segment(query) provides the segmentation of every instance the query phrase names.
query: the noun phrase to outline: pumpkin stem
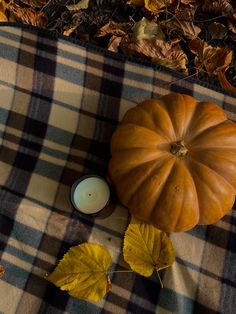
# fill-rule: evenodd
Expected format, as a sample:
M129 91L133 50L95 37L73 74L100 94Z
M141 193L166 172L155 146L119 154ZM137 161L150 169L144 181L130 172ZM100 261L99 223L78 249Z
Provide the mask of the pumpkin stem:
M184 156L188 153L188 149L187 149L183 140L180 140L182 141L178 141L173 143L172 144L170 148L170 152L175 155L180 157Z

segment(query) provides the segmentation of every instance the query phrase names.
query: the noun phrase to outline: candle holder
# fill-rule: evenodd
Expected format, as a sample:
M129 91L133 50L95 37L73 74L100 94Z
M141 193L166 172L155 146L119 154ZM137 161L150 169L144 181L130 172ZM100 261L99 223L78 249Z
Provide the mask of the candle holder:
M74 182L71 188L71 192L70 196L71 202L73 206L81 215L99 218L106 218L112 213L114 209L114 205L111 201L112 197L112 192L108 183L103 177L93 174L85 175Z

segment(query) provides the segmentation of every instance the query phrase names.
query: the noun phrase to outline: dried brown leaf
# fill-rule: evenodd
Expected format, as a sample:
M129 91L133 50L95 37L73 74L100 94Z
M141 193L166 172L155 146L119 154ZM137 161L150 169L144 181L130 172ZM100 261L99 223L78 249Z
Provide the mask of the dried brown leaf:
M186 56L183 51L173 51L173 54L171 58L170 59L164 58L166 59L162 59L157 57L152 59L153 61L158 63L159 64L172 69L173 70L178 71L182 71L183 73L188 74L188 69L186 68L187 60Z
M224 39L227 35L227 29L225 25L221 23L213 22L208 27L208 31L211 36L212 39Z
M32 8L37 8L41 7L46 4L49 0L21 0L21 2L25 4L30 6Z
M126 35L128 30L133 26L133 22L121 23L117 23L111 20L109 22L99 29L99 30L96 35L96 37L100 37L109 35L121 37Z
M195 5L196 4L196 0L180 0L180 3L186 5Z
M129 0L128 3L129 4L131 4L137 6L143 7L144 5L144 0Z
M189 9L195 7L199 4L198 1L199 0L174 0L169 7L172 11L178 11L180 9L187 9L185 8Z
M108 49L110 51L114 52L118 52L118 49L122 40L122 37L114 36L112 36L109 41L108 46L107 50Z
M47 19L42 12L35 12L30 8L22 8L18 5L15 3L10 3L8 7L8 10L12 12L17 21L35 26L42 27L46 26L47 20Z
M143 56L147 57L153 61L158 63L162 65L178 71L182 71L187 74L188 72L186 65L188 61L186 54L183 51L178 43L174 42L169 42L162 40L153 38L149 39L145 39L134 42L130 41L131 40L127 37L124 38L126 39L121 42L121 48L124 53L139 56Z
M205 0L204 5L203 3L202 10L205 12L212 13L216 15L220 15L229 16L233 14L234 12L233 2L230 0Z
M224 70L220 70L219 72L218 70L218 78L222 88L223 88L228 91L235 93L236 93L236 87L234 86L227 80L226 75Z
M84 32L79 32L77 35L79 40L83 41L87 41L87 42L91 39L89 34Z
M186 37L188 39L192 39L196 38L201 31L201 29L197 26L193 24L192 17L190 12L185 10L186 11L177 11L177 13L171 19L161 22L161 25L166 28L170 30L174 30L178 32L182 36Z
M63 35L68 36L69 36L76 30L77 26L74 26L69 28L65 30L64 29Z
M5 273L5 269L3 265L0 265L0 278L3 277L4 273Z
M236 40L236 14L235 12L232 16L227 19L229 31L232 33L230 35L231 39Z
M231 63L233 54L231 49L227 47L213 47L207 43L202 40L197 39L193 39L195 40L190 41L189 46L190 50L196 55L195 60L195 65L197 70L201 70L204 66L206 70L209 75L213 74L217 74L221 70L226 70L230 64Z

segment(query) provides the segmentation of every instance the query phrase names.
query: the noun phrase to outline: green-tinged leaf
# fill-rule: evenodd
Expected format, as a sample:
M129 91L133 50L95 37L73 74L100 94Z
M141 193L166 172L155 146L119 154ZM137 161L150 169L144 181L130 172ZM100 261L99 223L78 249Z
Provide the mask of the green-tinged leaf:
M111 290L110 280L107 272L112 264L112 260L110 255L106 248L98 244L92 243L83 243L70 249L65 255L53 272L46 278L62 290L66 290L71 296L96 302L103 298L108 291Z
M162 231L133 217L132 216L131 222L128 227L125 234L123 252L125 261L128 263L132 270L142 275L147 277L151 276L154 270L158 271L172 265L174 261L175 257L175 252L171 241L164 231Z
M164 40L165 38L165 36L160 27L156 22L152 21L150 21L144 17L138 22L136 23L135 24L132 29L133 33L133 41L135 41L145 39L149 39L154 37L158 39Z

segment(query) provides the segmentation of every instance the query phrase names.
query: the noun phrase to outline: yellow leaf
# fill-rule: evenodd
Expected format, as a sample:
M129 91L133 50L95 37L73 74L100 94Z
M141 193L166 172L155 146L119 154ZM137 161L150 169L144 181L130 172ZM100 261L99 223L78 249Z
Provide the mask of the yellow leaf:
M145 8L150 11L154 13L158 13L162 11L163 11L163 9L167 7L167 5L171 4L174 1L172 0L144 0L145 4Z
M71 248L65 255L53 272L46 278L62 290L66 290L71 296L92 301L99 301L111 288L110 281L107 272L112 263L111 257L108 251L101 245L94 243L84 243Z
M8 3L7 4L4 0L0 0L0 11L4 13L5 13L6 9L7 9Z
M8 20L6 16L3 12L0 11L0 22L4 22L8 21Z
M137 218L132 217L131 222L128 227L125 234L123 252L125 261L128 263L132 270L146 277L151 276L154 270L158 271L167 267L171 266L174 261L175 257L175 252L171 241L166 233L150 225L136 219Z
M83 9L87 9L89 4L89 0L81 0L76 4L68 5L66 6L69 11L77 11Z

